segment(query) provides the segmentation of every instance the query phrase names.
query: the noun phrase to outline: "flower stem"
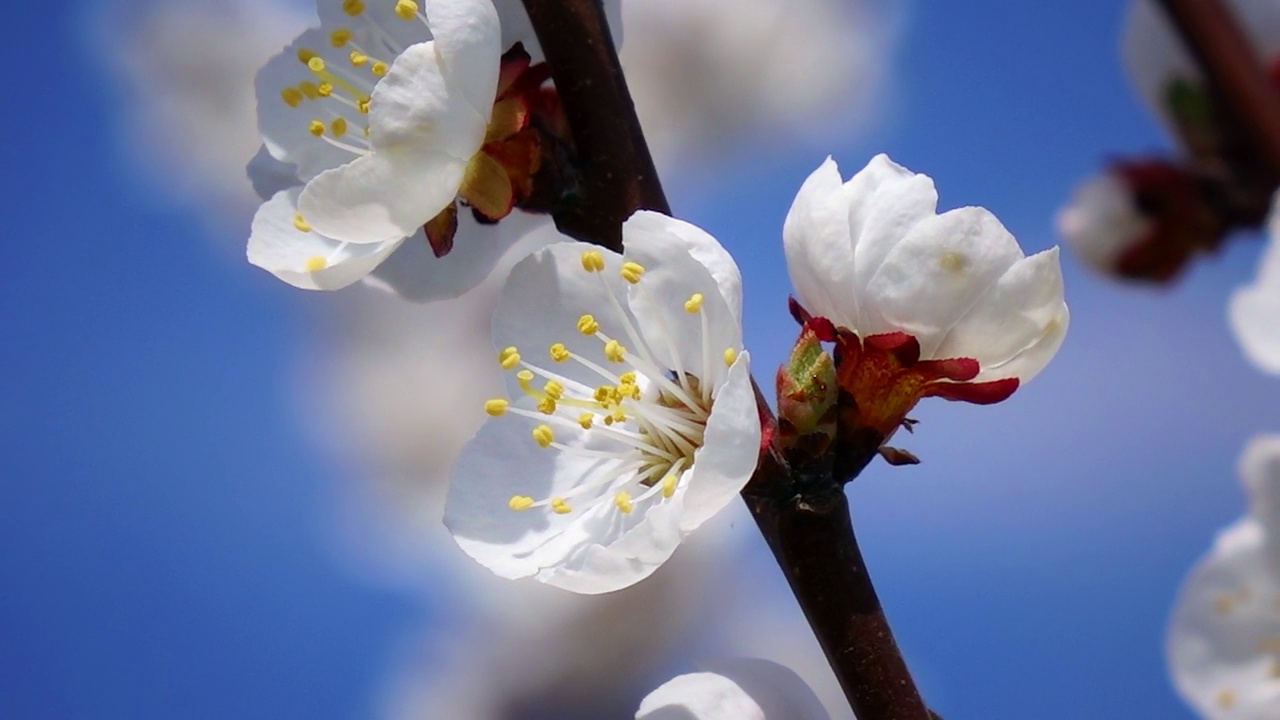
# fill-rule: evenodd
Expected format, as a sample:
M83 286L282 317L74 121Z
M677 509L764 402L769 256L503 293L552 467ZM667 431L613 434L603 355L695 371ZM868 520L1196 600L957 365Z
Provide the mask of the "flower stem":
M860 720L927 720L937 717L926 709L893 637L860 553L841 486L830 479L817 484L827 492L796 492L811 485L778 460L767 441L756 471L743 494L759 528L780 564L852 707ZM670 213L627 88L600 0L523 0L555 82L582 166L583 185L580 205L553 214L558 229L580 240L621 251L621 224L638 208ZM766 440L775 437L775 423L757 384L756 393Z
M1222 0L1158 0L1202 69L1212 89L1244 133L1257 158L1264 166L1271 186L1280 181L1280 97L1267 80L1263 65L1255 53L1252 44Z

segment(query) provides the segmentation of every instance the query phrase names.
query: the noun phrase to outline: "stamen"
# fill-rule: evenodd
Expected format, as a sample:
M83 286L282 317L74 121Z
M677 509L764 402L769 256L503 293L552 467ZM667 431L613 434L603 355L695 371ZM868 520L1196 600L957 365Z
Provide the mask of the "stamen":
M505 415L509 406L509 401L501 398L486 400L484 407L487 414L493 417L499 417Z
M541 447L546 448L550 446L554 441L554 433L552 429L549 425L543 424L533 429L532 435L535 440Z
M313 100L321 98L317 84L310 81L304 81L298 85L298 89L305 97L306 99Z
M551 506L554 512L558 514L568 514L572 512L572 508L563 498L557 497L552 499Z
M378 61L373 64L371 70L374 75L380 78L385 76L389 69L388 65L384 62Z
M596 250L583 251L581 259L582 267L588 272L602 272L605 266L605 261L601 252Z
M411 20L416 18L418 13L418 4L412 0L398 0L395 7L395 12L397 16L404 20Z
M324 98L331 97L334 89L332 84L328 82L321 82L316 88L316 92L319 97Z
M669 499L675 495L678 483L678 477L674 474L669 474L662 480L662 493L663 497Z
M335 137L341 137L346 134L348 128L348 124L346 119L342 117L338 117L331 121L330 126L331 131Z
M324 135L326 127L324 122L320 120L312 120L309 125L309 131L313 136L320 137Z
M554 362L561 363L570 359L573 355L567 349L565 345L561 343L555 343L550 348L549 353Z
M349 53L349 60L354 67L361 67L368 63L369 59L368 55L358 51L354 50Z
M633 261L624 262L620 271L621 276L630 284L637 284L646 270L643 266Z
M554 415L557 409L557 404L555 400L549 397L547 397L539 402L537 409L544 414L549 415Z
M626 350L624 346L616 340L610 340L606 342L604 350L606 358L611 362L620 363L625 361L626 357Z
M295 228L300 232L306 233L311 231L311 227L304 218L301 213L296 213L293 222Z
M543 390L547 396L554 400L558 401L563 398L565 390L564 386L560 382L553 380L546 382Z
M355 17L363 13L365 9L365 3L361 0L344 0L342 4L343 11L350 16Z
M301 91L294 87L283 88L281 92L282 100L289 106L295 108L299 106L303 101L304 97Z
M305 262L305 270L308 272L317 272L326 269L328 265L327 261L324 257L318 256L312 256Z
M314 58L318 57L318 53L308 48L300 48L297 52L297 57L301 63L308 64Z
M511 346L506 348L499 353L499 360L501 367L505 370L511 370L520 364L520 354L515 346Z
M326 64L322 57L316 55L309 58L306 62L309 69L314 73L319 74L324 72L326 68Z
M338 48L344 47L353 37L353 32L349 29L341 28L332 32L330 36L330 40L333 47Z
M578 320L577 328L580 333L586 336L591 336L596 334L599 330L599 324L591 314L585 314Z
M624 491L619 491L615 497L614 501L619 510L624 514L630 514L633 512L634 508L630 494Z
M736 360L738 354L736 349L729 347L731 348L726 348L723 354L723 359L726 366L732 366Z
M509 507L511 510L519 512L527 510L535 505L533 498L526 496L517 496L512 497L509 502Z
M704 296L700 293L694 293L684 304L685 310L689 313L696 313L701 310L704 300Z
M588 412L584 412L578 417L578 422L584 429L589 430L592 428L594 422L595 414Z

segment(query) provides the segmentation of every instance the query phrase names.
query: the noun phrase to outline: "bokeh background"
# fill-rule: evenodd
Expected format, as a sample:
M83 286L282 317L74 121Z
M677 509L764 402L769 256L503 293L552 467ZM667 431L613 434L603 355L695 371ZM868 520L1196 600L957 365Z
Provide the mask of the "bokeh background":
M0 718L444 718L502 720L628 717L648 689L710 657L749 654L791 663L835 707L834 683L744 508L733 508L649 582L616 598L584 599L488 578L465 562L437 522L449 461L481 416L475 403L496 381L474 368L489 356L484 315L501 277L456 302L416 307L359 287L327 296L294 290L242 260L254 200L241 169L255 148L253 70L309 22L309 7L286 0L71 0L9 7L0 234L11 253L0 267ZM1046 372L1004 404L983 408L927 402L915 412L923 424L902 444L925 459L918 468L871 467L850 489L859 536L899 639L932 705L948 719L1192 718L1167 681L1162 634L1178 583L1215 534L1244 510L1233 466L1249 436L1279 428L1280 384L1247 366L1224 321L1226 295L1251 277L1261 241L1242 237L1169 290L1123 287L1095 277L1064 253L1072 327L1061 353ZM1073 185L1115 154L1170 146L1127 82L1118 49L1124 9L1104 0L1063 3L786 2L775 0L623 0L624 57L677 214L710 230L738 257L745 277L747 340L762 379L784 358L794 337L779 230L796 188L828 153L850 174L878 151L937 180L943 208L979 203L995 211L1031 253L1057 243L1052 219Z

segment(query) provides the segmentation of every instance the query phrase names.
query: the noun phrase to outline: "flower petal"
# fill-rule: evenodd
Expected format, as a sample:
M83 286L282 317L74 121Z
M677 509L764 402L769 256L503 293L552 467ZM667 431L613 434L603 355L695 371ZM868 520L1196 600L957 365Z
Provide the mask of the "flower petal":
M853 242L848 231L848 205L842 201L842 184L838 166L829 156L802 184L784 222L783 237L789 275L799 300L810 313L844 325L856 324L859 316L856 294L851 292L854 264Z
M1271 720L1280 704L1280 684L1274 675L1280 658L1280 617L1275 604L1280 595L1276 556L1266 549L1266 530L1254 519L1244 519L1222 532L1209 554L1193 569L1181 589L1167 635L1166 650L1175 685L1184 698L1208 720Z
M751 383L748 353L743 352L730 369L724 385L720 387L706 426L703 446L696 452L694 465L682 485L688 488L684 498L684 514L679 525L684 533L691 532L731 503L749 480L757 464L762 434L754 389Z
M387 258L400 244L400 239L378 244L347 245L313 231L302 231L298 226L297 200L299 188L295 187L278 193L260 207L253 220L247 252L249 262L270 272L286 282L302 289L333 290L345 287L363 278ZM307 269L311 263L319 263L319 269Z
M915 224L901 241L894 245L866 285L866 297L875 299L877 317L868 318L866 327L856 328L865 334L904 331L919 339L924 359L934 357L933 352L949 330L1023 254L1014 238L989 211L978 207L967 207L928 217Z
M1058 230L1079 258L1095 269L1108 275L1116 273L1122 256L1144 238L1151 229L1152 222L1138 211L1133 193L1124 178L1115 173L1107 172L1090 179L1077 188L1070 204L1059 212L1057 219Z
M829 715L811 688L792 670L767 660L742 658L715 662L708 671L678 676L656 689L643 700L636 715L636 720L830 720Z
M1047 365L1065 335L1067 316L1058 247L1015 262L951 328L931 355L940 358L974 358L980 363L981 371L975 382L1011 377L1026 382ZM1026 356L1035 347L1036 353Z
M1250 498L1250 514L1266 529L1275 545L1280 548L1280 435L1257 436L1250 442L1242 456L1239 469Z
M501 55L507 48L500 47L501 35L498 14L490 0L426 0L423 8L435 37L435 50L443 76L452 93L468 102L478 115L487 119L494 103Z
M624 245L631 243L634 238L653 233L665 233L673 235L683 241L689 254L706 268L716 282L734 317L741 323L742 291L741 272L730 254L714 237L695 225L653 211L641 210L635 213L624 223L623 230Z
M1238 289L1232 294L1229 305L1229 319L1234 334L1248 359L1261 370L1274 374L1280 374L1280 240L1280 213L1273 207L1269 232L1271 237L1260 264L1257 278L1253 284Z

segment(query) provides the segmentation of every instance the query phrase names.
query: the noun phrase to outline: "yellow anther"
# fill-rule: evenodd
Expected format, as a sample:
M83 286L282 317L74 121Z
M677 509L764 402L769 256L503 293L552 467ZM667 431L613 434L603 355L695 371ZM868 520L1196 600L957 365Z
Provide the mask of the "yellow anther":
M562 343L555 343L550 347L549 352L552 359L557 363L564 362L570 359L572 355Z
M516 373L516 376L522 386L528 387L534 377L534 373L526 368Z
M593 398L596 402L606 406L613 400L615 392L615 388L606 385L598 387L593 394Z
M493 417L499 417L505 415L509 406L509 401L505 399L495 398L486 401L484 407L487 414Z
M723 354L723 359L726 366L732 366L737 359L738 353L736 349L729 347L731 348L726 348Z
M322 82L317 87L317 93L319 97L331 97L333 90L333 85L328 82Z
M628 385L623 388L627 396L634 400L641 400L642 394L638 386L634 385Z
M361 0L343 0L342 9L350 16L354 17L363 13L365 9L365 3Z
M551 502L551 507L556 514L568 514L572 512L572 507L562 498L553 498Z
M304 218L301 213L295 213L295 215L293 223L295 228L300 232L311 232L311 227Z
M555 414L557 408L557 404L556 400L550 397L546 397L541 400L537 406L537 408L541 413L549 415Z
M620 384L625 385L637 385L637 375L635 371L629 371L624 373L620 377Z
M322 121L318 120L312 120L309 125L309 132L314 136L319 137L324 135L326 127Z
M663 479L662 486L662 494L664 498L669 498L673 497L676 491L678 483L678 478L674 475L668 475Z
M358 110L363 114L369 114L370 110L370 98L365 98L358 101L357 104Z
M634 509L631 496L630 494L624 491L620 491L615 495L614 503L623 514L631 514Z
M700 293L694 293L684 304L685 310L690 313L698 313L702 307L704 300L704 296Z
M346 134L348 128L348 124L345 118L339 117L331 121L330 128L334 136L339 138Z
M499 360L501 367L505 370L509 370L518 366L522 360L516 347L512 346L504 349L499 353Z
M350 52L349 57L351 64L356 67L361 67L369 62L369 57L365 54L355 50Z
M316 272L324 270L328 267L328 262L324 257L318 256L311 256L306 262L304 267L307 272Z
M582 267L589 272L598 272L603 270L605 266L604 258L601 252L596 250L589 250L582 253L581 259Z
M644 266L632 261L624 262L620 272L621 276L629 283L634 284L638 283L645 270Z
M373 74L377 77L382 77L386 75L388 70L388 67L386 63L379 61L373 64L371 69Z
M306 64L311 71L315 73L321 73L325 71L326 65L324 59L318 56L314 56L309 59Z
M626 415L621 407L617 407L612 412L609 417L614 423L622 423L626 421Z
M297 56L300 62L304 64L308 64L314 58L318 57L318 53L308 48L300 48L297 53Z
M303 102L304 97L301 91L293 87L288 87L281 91L282 100L291 107L297 107Z
M612 416L604 416L604 422L606 426L611 426L614 424L614 420Z
M532 432L532 436L539 445L544 448L549 447L554 441L554 433L552 429L549 425L544 424L536 427Z
M412 0L398 0L395 6L395 12L397 16L404 20L412 20L417 16L418 10L418 4Z
M544 385L544 391L549 398L559 401L563 397L565 390L564 386L559 381L551 380Z
M611 339L606 344L604 350L606 359L612 362L619 363L625 361L626 350L624 346L616 340Z
M591 314L584 314L579 320L577 324L577 328L582 335L590 336L595 335L599 329L599 324Z
M336 48L342 48L352 39L353 35L351 30L345 28L341 28L332 32L330 36L331 45Z
M298 89L307 99L314 100L321 97L318 86L314 83L309 81L305 81L299 84Z
M587 412L589 413L582 413L578 419L578 424L588 430L592 428L594 421L594 414Z
M512 510L517 512L526 510L530 508L534 505L534 500L529 496L512 496L509 502L509 508Z

